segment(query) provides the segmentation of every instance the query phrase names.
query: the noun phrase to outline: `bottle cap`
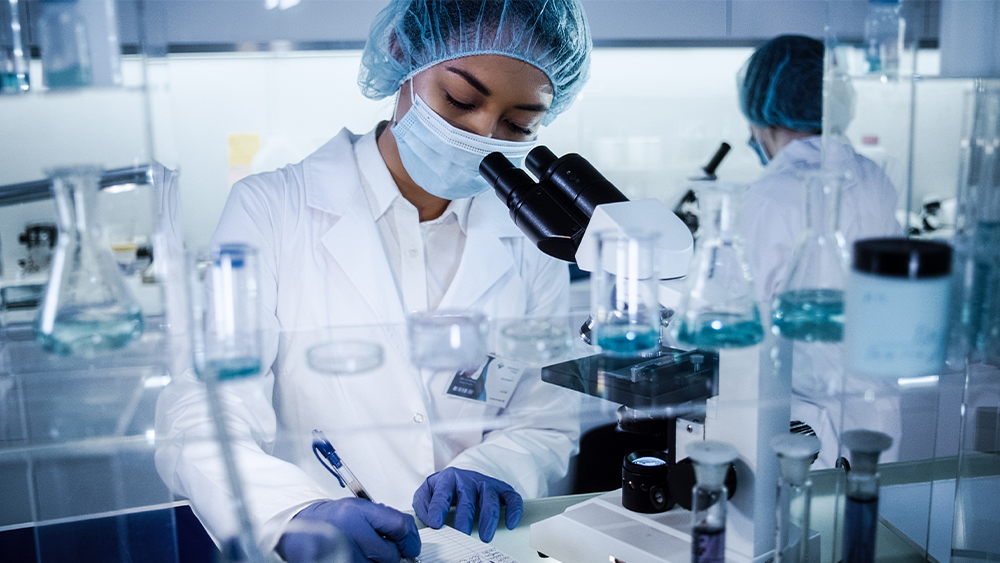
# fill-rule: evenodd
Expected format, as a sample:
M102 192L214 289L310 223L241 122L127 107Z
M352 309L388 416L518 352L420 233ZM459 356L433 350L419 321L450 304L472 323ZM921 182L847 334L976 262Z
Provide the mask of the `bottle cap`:
M842 443L851 453L851 471L874 474L880 454L892 445L893 440L889 435L879 432L867 430L853 430L845 432L842 436Z
M738 454L735 448L725 443L714 441L705 441L691 444L687 449L688 456L694 464L696 480L698 484L713 487L719 487L723 485L730 463L737 459Z
M951 247L944 243L938 242L900 238L875 238L855 241L852 266L855 271L877 275L915 279L948 276L951 270Z
M813 456L820 451L820 442L815 436L799 434L787 434L774 437L771 441L771 446L778 457L781 475L784 480L796 486L804 484L808 478L809 467L813 460Z

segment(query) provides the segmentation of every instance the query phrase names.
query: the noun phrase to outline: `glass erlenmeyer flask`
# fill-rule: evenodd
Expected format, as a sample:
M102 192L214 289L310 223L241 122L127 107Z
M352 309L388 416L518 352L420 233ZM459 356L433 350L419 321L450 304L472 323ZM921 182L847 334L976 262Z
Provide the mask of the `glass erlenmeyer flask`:
M838 342L843 339L844 305L847 253L843 236L838 230L840 190L844 177L838 173L815 171L803 175L806 191L806 227L795 251L788 275L780 287L772 304L773 332L790 339L804 341Z
M59 225L59 233L52 263L50 277L35 326L37 340L46 351L61 355L93 356L97 352L121 348L142 334L144 323L142 312L125 283L108 244L104 241L97 210L97 194L101 168L81 166L54 170L50 172Z
M713 183L699 189L699 200L703 208L700 229L705 229L696 245L695 253L687 277L685 293L675 317L674 339L701 348L727 348L751 346L760 342L764 335L752 280L743 255L742 242L736 232L738 201L741 189L738 185Z

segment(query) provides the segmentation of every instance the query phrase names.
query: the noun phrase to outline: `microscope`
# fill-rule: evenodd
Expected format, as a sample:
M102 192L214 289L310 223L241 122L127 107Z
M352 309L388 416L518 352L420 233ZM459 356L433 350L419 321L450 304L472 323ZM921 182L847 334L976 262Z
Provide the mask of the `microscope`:
M681 350L661 347L655 354L626 358L598 354L541 368L544 381L622 404L618 414L620 430L668 435L664 463L676 478L673 489L649 487L650 504L661 509L689 499L694 476L680 480L681 454L691 442L716 439L736 446L740 458L734 463L737 485L730 504L726 560L763 562L774 555L775 484L778 478L778 463L768 444L773 436L789 432L791 379L774 373L783 358L772 358L769 345L712 350ZM511 219L542 252L593 273L609 266L597 263L597 233L613 230L626 234L639 231L656 233L655 258L659 281L657 297L665 311L678 307L694 246L690 228L669 207L656 199L630 201L579 154L558 157L542 145L528 153L524 164L534 179L499 153L489 154L480 165L480 172L508 208ZM686 510L637 512L623 508L623 491L619 489L588 500L531 527L531 544L538 552L562 561L605 563L610 559L632 563L679 563L691 560L691 514ZM634 466L640 479L644 459L625 460L625 469ZM810 535L810 550L819 558L818 534Z

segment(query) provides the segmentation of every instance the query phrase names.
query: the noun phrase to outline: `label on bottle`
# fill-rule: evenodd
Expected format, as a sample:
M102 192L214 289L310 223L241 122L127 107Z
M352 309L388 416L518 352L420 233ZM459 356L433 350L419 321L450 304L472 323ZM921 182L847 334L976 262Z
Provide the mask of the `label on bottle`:
M917 280L874 275L852 271L849 277L845 301L845 339L852 369L869 374L896 377L910 377L937 374L944 362L950 296L951 278L947 276Z

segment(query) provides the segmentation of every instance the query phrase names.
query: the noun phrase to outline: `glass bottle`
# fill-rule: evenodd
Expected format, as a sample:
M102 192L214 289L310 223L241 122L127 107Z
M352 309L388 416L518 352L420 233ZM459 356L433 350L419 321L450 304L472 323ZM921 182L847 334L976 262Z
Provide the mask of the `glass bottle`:
M214 247L199 262L205 265L199 281L200 289L195 291L192 305L194 320L193 341L194 365L199 375L223 381L258 375L261 368L261 346L259 326L259 298L257 290L258 269L256 250L248 245L228 244Z
M869 0L869 11L864 23L864 45L869 74L878 74L887 78L896 78L899 72L900 56L903 50L903 46L905 27L905 19L900 16L900 0Z
M59 226L59 234L52 260L50 277L35 325L37 340L46 351L61 355L91 356L97 352L121 348L140 336L144 328L143 314L121 276L119 268L103 235L97 211L97 191L102 169L95 167L73 167L54 170L50 173Z
M777 488L775 552L775 563L808 563L812 482L809 475L809 467L820 449L820 441L814 436L799 434L786 434L772 439L771 446L778 458L780 473Z
M659 279L656 274L655 247L658 235L654 233L621 233L614 230L598 233L596 267L591 278L591 313L593 320L591 339L607 355L625 357L650 355L658 350L661 317L657 291Z
M843 433L842 443L850 452L850 469L847 473L846 504L844 522L843 553L844 563L874 563L875 557L876 531L878 518L879 478L877 471L877 464L880 454L892 445L892 438L884 433L867 430L854 430Z
M74 0L42 0L42 15L39 21L40 44L44 77L46 86L51 89L70 88L89 86L93 83L92 64L87 26L79 11L78 1Z
M29 87L27 59L25 55L22 31L22 22L27 23L27 16L25 8L26 3L15 0L0 0L0 94L15 94L27 91Z
M725 563L725 534L728 491L724 483L725 478L731 464L738 456L737 451L730 445L713 441L695 442L687 448L687 453L693 463L696 479L696 484L692 491L692 563Z
M760 342L764 335L752 280L743 255L742 242L736 231L738 224L737 212L740 187L732 184L712 183L699 190L699 201L704 207L700 229L704 230L696 244L695 254L687 276L685 293L674 319L673 338L681 342L702 348L726 348L751 346Z
M806 192L806 218L805 229L794 253L788 275L782 284L772 304L773 331L787 338L803 341L838 342L843 339L844 312L844 291L846 283L846 265L848 258L843 235L838 231L839 215L839 197L843 176L839 174L818 171L807 173L804 177Z

